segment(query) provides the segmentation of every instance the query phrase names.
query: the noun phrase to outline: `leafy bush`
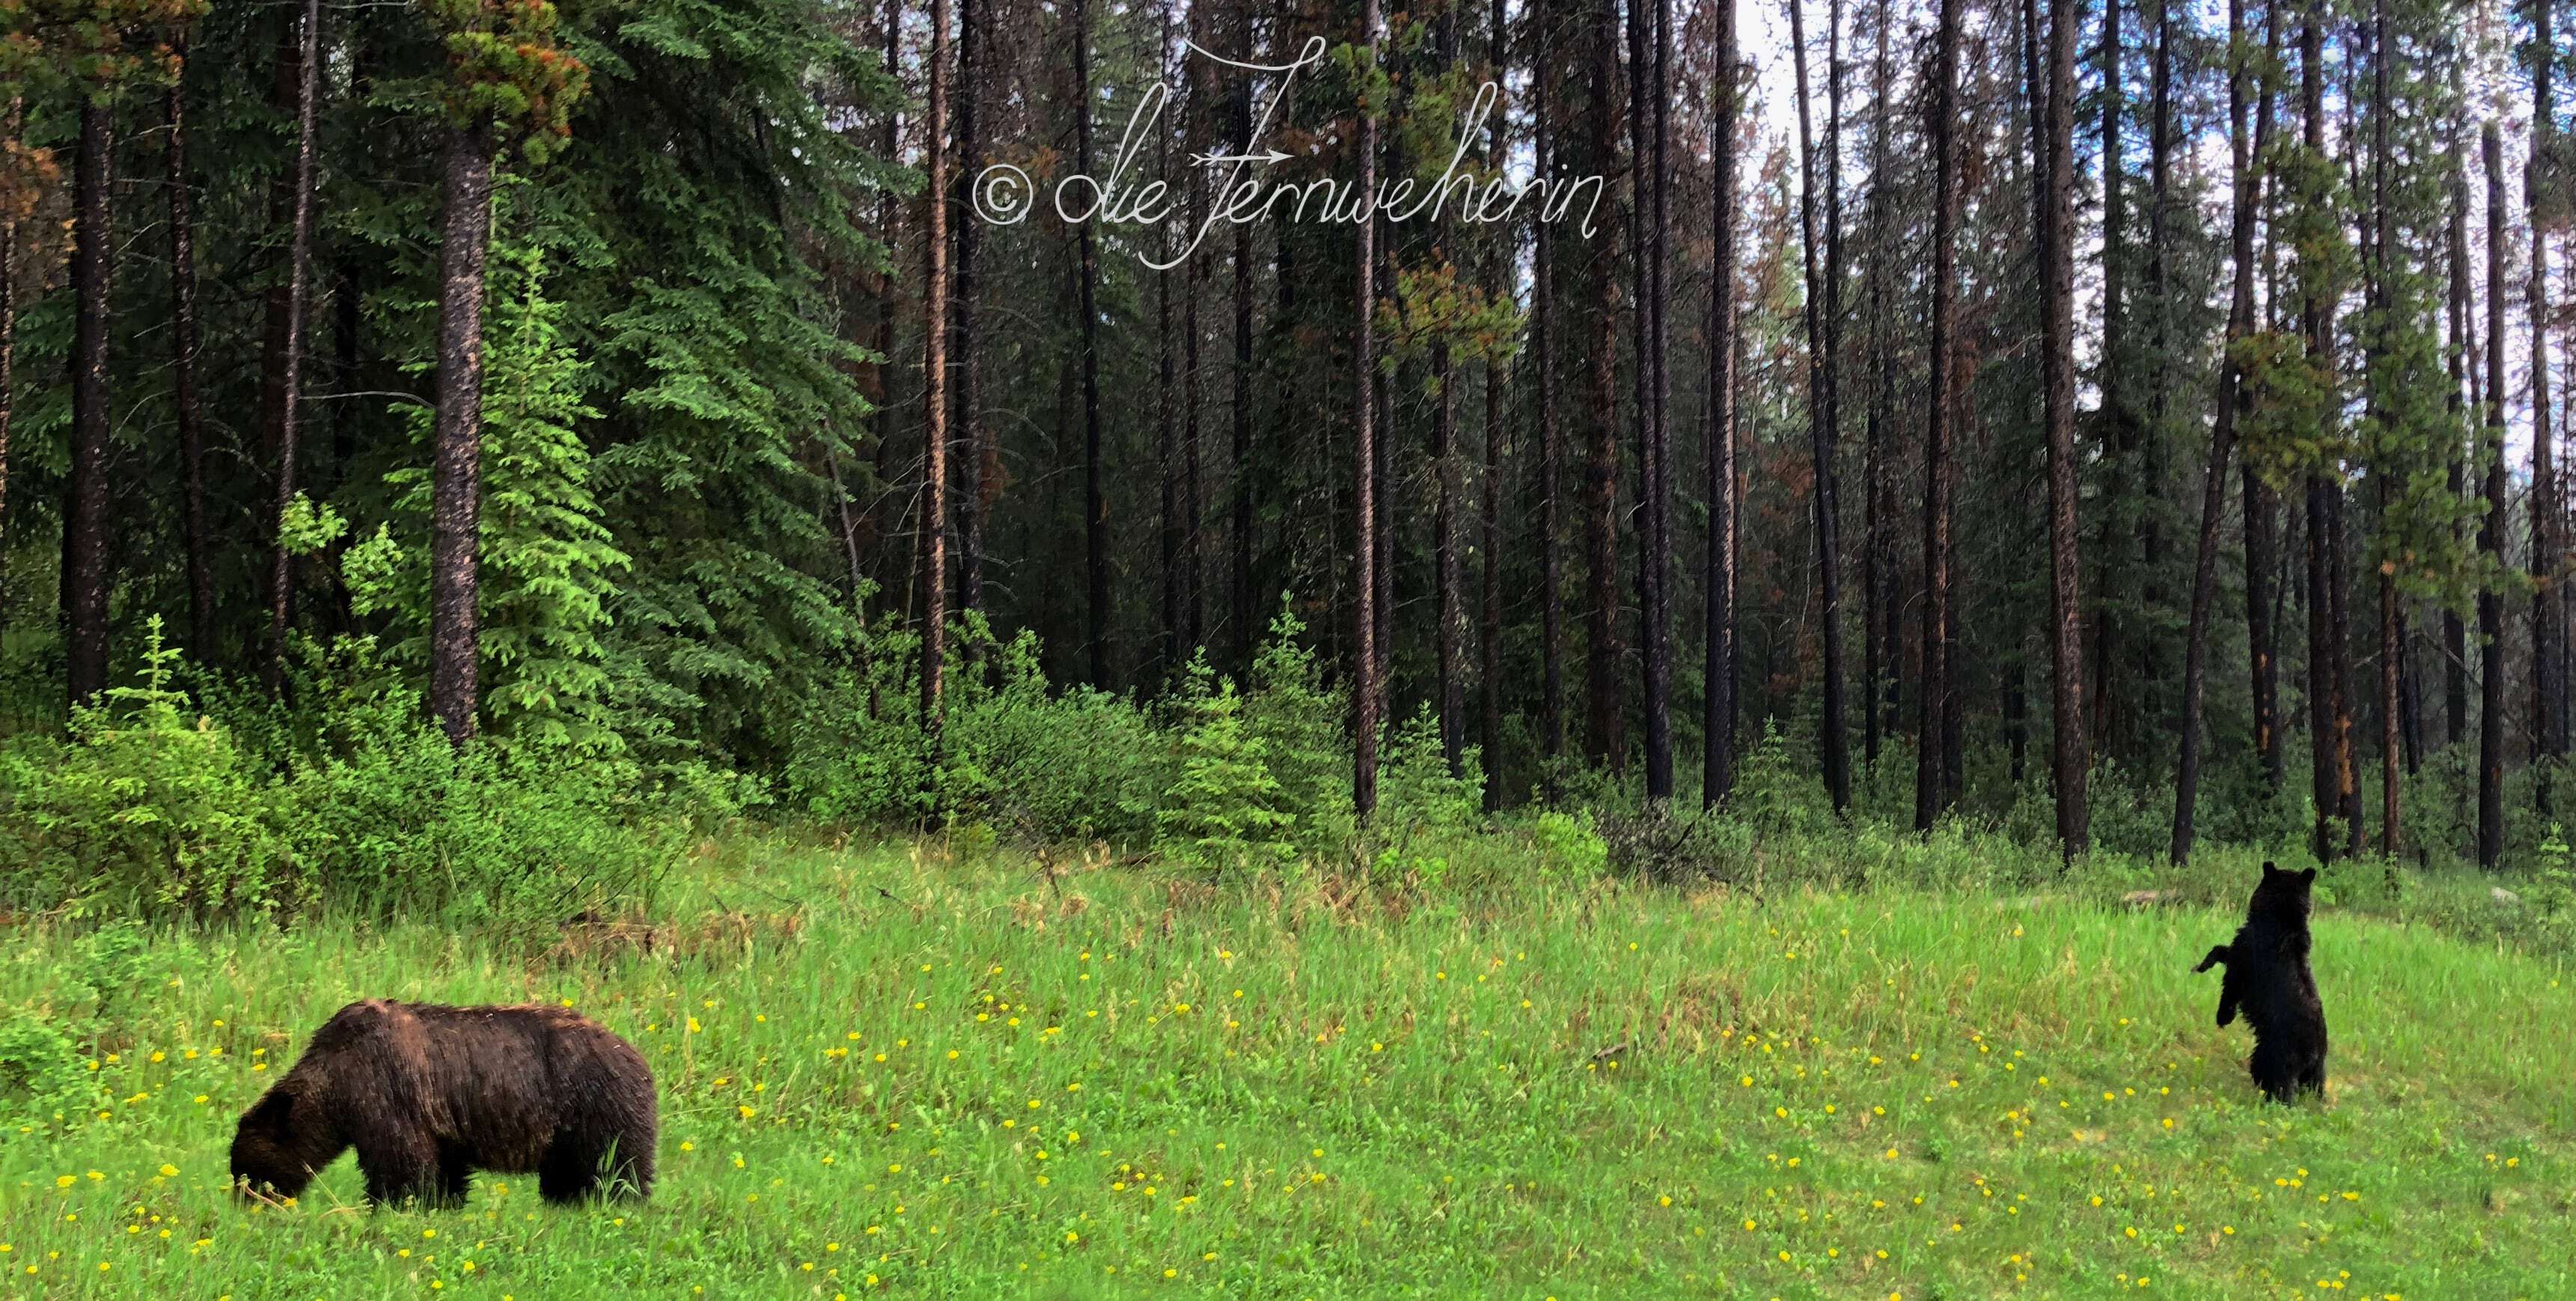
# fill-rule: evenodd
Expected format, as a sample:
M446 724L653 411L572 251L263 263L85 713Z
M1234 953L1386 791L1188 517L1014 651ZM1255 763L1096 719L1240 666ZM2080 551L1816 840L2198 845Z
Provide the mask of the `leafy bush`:
M1267 744L1245 726L1241 702L1231 681L1215 677L1202 652L1189 663L1175 703L1181 771L1166 791L1156 817L1164 845L1178 855L1211 867L1281 865L1295 861L1295 814L1285 807L1287 792L1265 763Z
M21 907L65 908L76 915L120 915L176 909L195 914L290 905L303 889L275 819L275 791L250 770L230 733L207 717L182 711L188 699L170 686L179 652L163 645L157 616L150 625L141 685L110 689L107 703L73 710L67 743L21 737L0 773L0 890Z

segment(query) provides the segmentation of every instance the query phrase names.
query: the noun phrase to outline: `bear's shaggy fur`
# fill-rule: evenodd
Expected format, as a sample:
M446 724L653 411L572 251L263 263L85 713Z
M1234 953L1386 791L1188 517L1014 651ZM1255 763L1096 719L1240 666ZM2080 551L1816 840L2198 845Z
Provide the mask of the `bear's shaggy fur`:
M647 1064L627 1041L574 1011L540 1005L463 1007L370 1000L345 1006L318 1030L296 1064L241 1118L230 1153L235 1187L244 1193L295 1197L340 1153L354 1146L371 1202L454 1206L464 1201L473 1169L537 1174L542 1197L553 1203L594 1195L605 1175L611 1195L646 1197L653 1181L658 1124L655 1084Z
M2311 895L2316 869L2285 873L2267 861L2243 923L2230 944L2213 947L2194 971L2205 972L2215 965L2225 966L2216 1022L2227 1027L2242 1009L2256 1042L2247 1066L2254 1081L2273 1101L2288 1103L2300 1094L2324 1092L2328 1035L2320 998L2309 964Z

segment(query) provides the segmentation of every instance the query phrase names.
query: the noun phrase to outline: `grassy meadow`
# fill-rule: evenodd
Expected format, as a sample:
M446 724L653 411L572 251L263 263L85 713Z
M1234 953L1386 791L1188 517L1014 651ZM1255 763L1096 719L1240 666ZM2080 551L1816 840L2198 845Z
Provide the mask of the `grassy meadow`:
M2266 1107L2245 1078L2246 1030L2212 1026L2219 977L2189 968L2234 926L2233 908L2126 907L2062 894L1756 893L1542 877L1469 896L1359 890L1321 878L1250 886L1134 865L947 853L936 841L812 847L756 839L708 847L665 882L646 922L580 926L535 959L431 927L163 930L105 975L81 925L20 922L0 963L0 1006L100 1017L116 1028L84 1051L77 1102L0 1135L0 1297L823 1297L1939 1297L2068 1296L2542 1298L2576 1295L2575 995L2563 963L2413 925L2321 908L2315 961L2335 1039L2327 1104ZM225 1195L233 1120L338 1004L356 998L570 1002L636 1042L653 1064L664 1099L659 1188L649 1205L544 1208L531 1178L484 1174L461 1212L367 1211L347 1157L291 1208L245 1210Z

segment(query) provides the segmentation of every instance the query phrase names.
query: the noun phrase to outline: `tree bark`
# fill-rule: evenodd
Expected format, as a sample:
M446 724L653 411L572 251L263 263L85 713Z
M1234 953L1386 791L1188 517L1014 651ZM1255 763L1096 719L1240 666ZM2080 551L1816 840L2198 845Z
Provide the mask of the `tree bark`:
M1643 344L1637 366L1640 383L1640 498L1643 533L1639 564L1640 629L1646 792L1649 802L1669 801L1674 788L1671 722L1671 639L1667 309L1666 282L1669 238L1668 77L1671 50L1669 0L1632 0L1642 38L1631 80L1632 133L1638 141L1636 164L1644 189L1639 196L1644 234L1640 256L1641 294L1638 306Z
M2473 275L2466 239L2468 199L2465 126L2455 138L2449 189L2448 245L2449 331L2445 358L2449 383L2448 408L2465 426L2467 390L2474 386L2468 360L2472 344L2471 282ZM2457 745L2467 738L2470 723L2467 698L2468 658L2465 622L2459 610L2446 602L2441 614L2444 667L2445 745ZM2447 469L2447 490L2453 500L2462 498L2467 484L2464 451L2455 437Z
M2486 508L2479 537L2480 550L2495 566L2503 563L2502 542L2507 506L2503 448L2505 432L2504 402L2505 200L2499 126L2490 118L2481 135L2487 183L2487 221L2486 438L2481 448ZM2491 584L2482 587L2478 597L2478 616L2482 643L2477 856L2481 867L2492 869L2499 865L2504 833L2502 785L2504 729L2501 595Z
M1082 315L1079 344L1085 445L1085 525L1087 593L1085 636L1088 683L1098 688L1110 689L1109 645L1110 603L1108 512L1098 381L1097 262L1094 229L1088 221L1076 224L1079 270L1078 305ZM1073 0L1071 18L1074 31L1075 92L1079 106L1076 113L1076 169L1079 174L1092 174L1094 96L1091 90L1089 0Z
M1706 590L1703 806L1712 807L1730 797L1734 782L1736 713L1736 591L1737 533L1735 448L1737 320L1737 239L1738 139L1742 76L1734 4L1720 4L1714 9L1716 81L1713 110L1713 246L1708 365L1711 400L1706 459L1706 495L1709 505L1704 584Z
M272 518L272 547L269 577L270 621L264 680L272 697L282 692L285 649L296 565L284 535L284 519L297 493L297 462L302 421L302 364L309 309L309 268L313 235L317 141L320 0L305 0L298 60L299 81L296 93L298 142L292 177L291 221L285 329L278 422L277 481Z
M70 270L75 314L71 375L70 469L64 519L64 556L61 604L66 624L67 686L73 705L91 704L106 687L109 655L110 497L107 475L110 424L108 371L110 209L112 109L86 97L78 111L79 135L74 162L74 239Z
M1379 706L1376 635L1376 488L1374 323L1376 250L1374 217L1364 217L1356 225L1352 415L1355 434L1353 454L1355 541L1352 555L1357 569L1353 679L1354 811L1364 827L1376 809ZM1369 195L1375 192L1379 105L1364 97L1358 108L1358 194ZM1368 67L1373 70L1378 52L1379 0L1362 0L1361 34Z
M952 418L958 430L954 511L957 550L956 609L960 614L983 609L986 451L982 422L977 329L978 267L981 223L975 219L969 191L981 153L977 111L983 74L986 15L979 0L960 0L955 165L950 183L950 207L956 215L952 307L954 323L950 376L954 391Z
M1594 763L1615 770L1624 766L1626 745L1618 675L1622 651L1618 628L1618 553L1615 517L1619 465L1617 396L1618 224L1610 222L1590 250L1594 322L1587 343L1591 436L1585 472L1586 550L1588 560L1587 747ZM1618 173L1615 31L1617 20L1607 0L1596 6L1590 65L1591 150L1595 175L1610 176Z
M2560 610L2555 588L2559 561L2557 528L2558 490L2552 434L2549 383L2549 242L2542 233L2540 160L2548 153L2554 132L2552 74L2556 58L2551 0L2533 0L2533 105L2530 151L2532 162L2525 189L2532 232L2529 290L2531 361L2529 371L2531 420L2530 571L2533 578L2533 714L2536 812L2544 820L2551 815L2552 763L2567 752L2567 725L2563 700Z
M928 59L924 135L926 161L924 329L924 465L921 570L917 581L922 603L919 711L934 757L942 745L947 572L947 504L949 289L949 88L951 47L947 0L930 0L931 46ZM1075 0L1077 83L1087 87L1087 29L1084 0ZM1090 361L1089 225L1080 226L1084 243L1084 313L1086 378ZM1090 108L1087 93L1078 116L1086 143ZM1099 642L1093 642L1094 665L1098 664ZM1087 155L1076 166L1087 171Z
M1933 163L1930 377L1926 415L1923 542L1925 603L1918 729L1915 829L1928 833L1949 804L1954 779L1946 770L1943 720L1953 689L1951 587L1953 474L1950 449L1956 303L1955 231L1958 215L1954 110L1961 0L1939 0L1928 127Z
M1559 551L1560 480L1557 375L1554 346L1554 318L1557 296L1554 232L1548 223L1533 221L1532 352L1537 382L1537 538L1541 608L1541 751L1544 800L1553 805L1560 795L1560 768L1565 752L1562 578ZM1551 176L1557 157L1552 123L1562 84L1555 65L1554 38L1555 17L1553 0L1533 0L1536 31L1532 78L1534 84L1533 145L1536 175Z
M493 188L493 137L488 121L450 127L445 141L437 391L434 427L431 583L431 709L452 742L461 747L475 735L479 702L479 536L483 357L482 314Z
M2068 861L2086 851L2089 835L2087 739L2083 719L2083 679L2076 509L2078 494L2074 424L2072 155L2073 55L2079 12L2075 0L2048 0L2051 15L2041 194L2043 262L2042 291L2042 382L2048 457L2052 630L2052 767L2061 852Z
M1503 618L1501 577L1502 551L1501 505L1506 367L1489 353L1484 373L1485 411L1481 489L1481 575L1478 679L1481 699L1481 759L1485 781L1484 807L1488 812L1499 810L1503 804L1501 643ZM1496 303L1511 295L1506 255L1513 244L1507 228L1486 242L1486 289ZM1508 65L1505 0L1492 0L1489 13L1487 74L1501 83ZM1505 129L1509 114L1499 109L1489 120L1486 150L1488 165L1499 169L1507 160Z
M165 94L165 114L169 129L165 165L172 272L173 397L180 437L183 484L182 520L190 601L190 647L200 662L210 662L216 650L209 533L206 509L204 418L196 383L196 356L198 349L197 295L192 194L187 173L184 77L189 65L189 39L183 34L174 43L173 56L180 73ZM7 389L6 375L0 373L0 393ZM0 431L0 450L5 450L5 433ZM8 233L14 244L15 222Z
M2374 245L2377 259L2378 355L2385 357L2400 257L2395 237L2389 190L2391 100L2389 66L2393 53L2387 0L2375 3L2372 60L2374 91L2372 104ZM2379 688L2383 782L2381 851L2393 860L2401 843L2400 804L2402 786L2400 721L2401 617L2393 565L2380 566L2377 583L2380 601ZM2373 474L2383 530L2387 526L2392 466Z
M1828 794L1837 815L1848 811L1850 792L1841 655L1838 519L1835 486L1835 414L1833 391L1832 339L1827 321L1838 298L1818 266L1817 179L1808 106L1808 83L1802 12L1805 0L1789 0L1793 52L1799 96L1800 216L1807 293L1804 313L1809 353L1809 419L1815 480L1813 490L1820 575L1823 715L1819 738L1821 765Z

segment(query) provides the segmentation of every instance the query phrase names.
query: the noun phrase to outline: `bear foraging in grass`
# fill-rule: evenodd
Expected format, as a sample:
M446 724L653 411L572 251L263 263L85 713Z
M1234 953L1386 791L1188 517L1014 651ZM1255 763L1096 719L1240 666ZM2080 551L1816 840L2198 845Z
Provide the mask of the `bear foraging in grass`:
M593 1196L605 1176L612 1196L648 1197L653 1179L658 1123L655 1087L648 1065L628 1042L573 1010L535 1005L462 1007L370 1000L343 1007L318 1030L298 1061L240 1120L230 1156L236 1190L292 1198L342 1152L354 1146L369 1200L383 1206L414 1198L431 1207L462 1204L473 1169L537 1174L543 1199L561 1203Z
M2232 1023L2241 1008L2256 1041L2247 1066L2254 1081L2273 1101L2288 1103L2301 1093L2324 1093L2328 1036L2320 998L2309 964L2311 897L2316 868L2286 873L2267 861L2243 923L2230 944L2213 947L2194 972L2224 964L2225 970L2216 1020L2221 1028Z

